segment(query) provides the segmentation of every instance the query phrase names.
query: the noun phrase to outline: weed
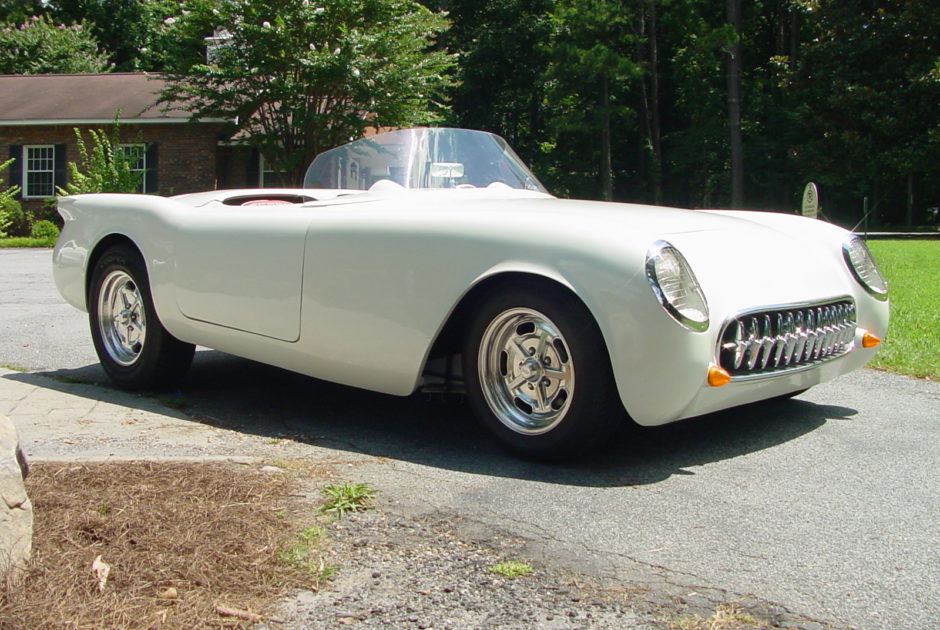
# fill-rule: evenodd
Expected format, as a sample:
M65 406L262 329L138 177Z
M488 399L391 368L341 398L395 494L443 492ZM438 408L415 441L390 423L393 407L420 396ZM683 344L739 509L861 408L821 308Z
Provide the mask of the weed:
M317 583L324 581L333 575L336 569L333 565L326 564L321 553L321 547L326 537L326 531L319 527L311 527L300 532L292 544L278 552L278 559L286 565L313 576Z
M767 624L742 610L735 603L722 603L717 606L714 614L708 618L697 615L690 615L679 617L668 625L673 630L734 630L746 628L769 628Z
M58 376L54 378L60 382L67 384L89 384L90 381L83 379L70 376Z
M488 567L488 571L495 574L501 575L508 578L515 578L527 576L533 572L533 568L526 563L515 561L505 561Z
M168 407L178 410L183 410L191 406L191 403L186 399L179 396L173 397L164 397L159 399L159 402Z
M20 366L8 364L0 364L0 368L12 371L19 372L26 372L29 371L25 368Z
M355 512L372 509L371 503L378 492L367 484L347 482L339 485L330 484L324 487L323 492L329 498L319 507L322 513L333 513L342 518L348 512Z

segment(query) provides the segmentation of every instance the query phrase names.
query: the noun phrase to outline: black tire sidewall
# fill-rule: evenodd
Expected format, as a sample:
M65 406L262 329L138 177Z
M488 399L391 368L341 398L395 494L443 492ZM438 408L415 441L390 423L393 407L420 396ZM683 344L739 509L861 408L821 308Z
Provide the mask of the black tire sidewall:
M486 296L470 320L463 354L465 383L469 402L475 414L498 439L503 446L524 457L546 460L568 459L579 456L608 436L616 425L625 415L617 393L609 358L602 334L590 312L576 296L564 290L548 285L536 287L507 286ZM521 434L509 428L495 415L484 397L477 364L481 342L485 331L494 318L513 308L528 308L543 314L557 326L565 340L576 372L575 389L567 411L561 422L547 433L536 435Z
M161 388L173 381L177 375L170 373L179 367L185 372L193 351L190 346L175 339L164 329L157 315L152 298L147 270L143 260L138 252L129 246L115 246L106 251L95 263L90 280L88 299L89 320L94 347L104 370L117 385L127 389ZM122 365L114 360L108 352L103 340L99 322L99 298L103 281L112 271L123 271L133 279L142 298L146 320L146 337L138 359L131 365ZM187 348L189 352L188 361L186 356Z

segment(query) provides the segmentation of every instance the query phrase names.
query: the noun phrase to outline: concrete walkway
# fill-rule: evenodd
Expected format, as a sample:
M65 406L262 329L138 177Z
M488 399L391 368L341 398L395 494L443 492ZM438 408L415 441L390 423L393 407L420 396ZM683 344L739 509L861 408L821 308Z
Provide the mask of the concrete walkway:
M160 460L198 459L273 460L303 456L329 462L365 459L363 455L346 452L338 459L335 451L291 440L242 432L215 418L197 414L189 415L174 407L186 404L177 397L163 397L135 394L91 384L73 382L35 373L18 372L0 368L0 413L8 416L18 429L23 449L30 461L121 460L151 459Z

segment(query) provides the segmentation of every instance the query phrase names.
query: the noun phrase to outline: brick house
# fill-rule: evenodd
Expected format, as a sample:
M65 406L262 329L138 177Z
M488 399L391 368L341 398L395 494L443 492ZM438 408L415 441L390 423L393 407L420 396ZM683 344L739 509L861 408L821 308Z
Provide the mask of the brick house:
M225 119L190 122L187 112L154 105L165 83L158 75L143 73L108 73L75 75L0 75L0 164L10 157L17 160L1 177L6 177L3 183L22 186L20 196L25 210L37 214L46 199L68 180L67 164L79 160L74 128L81 130L87 146L89 129L109 130L116 113L120 113L122 149L137 157L137 168L143 175L142 193L169 195L219 188L259 187L270 174L256 151L228 141Z

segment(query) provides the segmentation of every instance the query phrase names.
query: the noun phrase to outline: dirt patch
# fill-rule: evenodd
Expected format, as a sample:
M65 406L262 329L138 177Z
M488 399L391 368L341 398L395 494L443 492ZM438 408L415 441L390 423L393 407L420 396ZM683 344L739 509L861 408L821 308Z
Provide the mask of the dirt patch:
M296 588L317 589L321 575L309 569L310 563L283 561L285 552L292 549L303 526L293 497L294 482L290 474L263 472L256 466L220 463L197 464L140 462L93 464L34 464L26 485L35 510L33 558L23 584L0 594L0 628L11 630L45 628L193 628L252 627L261 619L256 614L285 592ZM102 570L95 574L92 569L97 558L111 568L102 589L98 589Z

